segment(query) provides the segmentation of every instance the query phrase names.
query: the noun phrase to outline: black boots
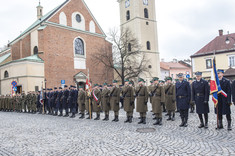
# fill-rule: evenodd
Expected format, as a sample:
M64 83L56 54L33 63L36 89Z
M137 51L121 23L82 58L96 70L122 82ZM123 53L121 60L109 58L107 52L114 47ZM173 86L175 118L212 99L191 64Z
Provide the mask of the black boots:
M75 118L75 113L72 113L72 116L69 118Z
M158 125L159 123L159 118L156 118L156 122L152 125Z
M97 114L97 117L93 120L100 120L100 114Z
M79 119L84 119L85 117L84 113L80 115L82 116L79 117Z
M178 126L183 127L185 122L183 117L182 119L181 117L181 121L182 121L180 125Z
M173 111L172 119L170 120L174 121L175 119L175 113Z
M89 116L85 119L92 119L92 112L90 117L90 114L88 114Z
M219 120L218 123L218 127L215 129L223 129L223 125L222 120Z
M167 121L172 120L171 116L171 112L167 114L169 115Z
M69 113L67 111L66 114L62 117L68 117L69 115Z
M61 110L60 115L57 116L61 117L63 116L63 115L62 111Z
M141 120L137 123L140 124L146 124L146 117L141 117Z
M130 116L129 117L129 123L132 123L132 118L134 117Z
M129 122L130 118L128 115L126 121L123 122L125 123Z
M231 120L228 120L228 123L227 130L230 131L232 130L231 124Z
M208 127L208 114L206 114L205 117L205 124L204 128L207 129Z
M204 126L203 118L201 116L200 118L200 126L199 124L198 128L203 128Z
M119 120L117 115L115 115L115 117L112 121L114 122L118 122Z
M108 121L109 119L109 115L105 115L105 119L104 117L103 121Z

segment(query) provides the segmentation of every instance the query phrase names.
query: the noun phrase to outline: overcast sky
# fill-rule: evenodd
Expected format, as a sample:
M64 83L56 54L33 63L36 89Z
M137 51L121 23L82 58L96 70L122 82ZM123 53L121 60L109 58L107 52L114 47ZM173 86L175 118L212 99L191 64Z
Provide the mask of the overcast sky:
M206 44L217 36L218 36L218 30L223 29L226 34L228 30L231 34L235 32L235 0L156 0L156 11L158 26L159 49L161 57L168 61L174 58L181 59L185 59L202 48ZM36 7L38 4L38 0L0 0L0 22L1 20L0 29L0 47L7 44L8 40L11 41L16 37L36 20ZM95 17L105 32L108 33L110 28L111 29L115 27L118 28L120 23L119 12L119 6L116 0L85 0L85 1ZM41 0L41 4L44 8L44 14L56 7L66 0Z

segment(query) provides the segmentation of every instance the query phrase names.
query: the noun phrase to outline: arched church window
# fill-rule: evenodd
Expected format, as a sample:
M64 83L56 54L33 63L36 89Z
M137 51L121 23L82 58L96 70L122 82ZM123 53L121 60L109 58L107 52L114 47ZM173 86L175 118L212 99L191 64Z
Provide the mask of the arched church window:
M4 78L8 78L9 76L9 75L8 71L5 71L4 74Z
M151 46L149 41L147 41L146 46L147 46L147 50L151 50Z
M126 13L126 19L129 20L130 18L130 13L129 9Z
M84 55L84 45L83 41L79 38L77 38L76 40L75 38L74 44L75 50L75 54L82 55Z
M148 11L148 9L146 7L144 10L144 16L145 18L149 18Z
M36 45L33 50L34 54L34 55L38 54L38 47Z

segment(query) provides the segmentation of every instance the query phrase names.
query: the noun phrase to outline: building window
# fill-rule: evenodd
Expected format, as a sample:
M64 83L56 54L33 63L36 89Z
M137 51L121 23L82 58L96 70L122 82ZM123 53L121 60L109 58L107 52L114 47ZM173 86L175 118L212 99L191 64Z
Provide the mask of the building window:
M4 78L8 78L9 76L9 75L8 71L5 71L4 74Z
M38 54L38 47L36 45L33 50L34 51L34 55Z
M151 69L153 67L150 65L147 67Z
M76 20L79 24L81 21L81 16L78 14L76 14Z
M93 33L97 32L96 31L95 28L96 30L95 26L95 23L92 21L90 21L89 26L89 31Z
M35 86L35 91L38 92L39 90L39 86Z
M131 44L129 42L128 47L128 51L131 52Z
M84 55L84 45L83 41L79 38L77 38L76 40L75 38L74 44L75 52L75 56L76 54L79 55Z
M146 46L147 46L147 50L151 50L151 46L149 41L147 41Z
M235 65L235 56L229 56L229 67L234 67Z
M206 59L206 68L208 69L212 68L212 60L210 59Z
M67 18L64 12L61 12L59 16L59 22L62 26L63 25L67 26Z
M127 22L130 18L130 13L129 9L126 13L126 16Z
M149 25L149 22L146 22L146 25Z
M144 10L144 16L145 18L149 18L148 11L148 9L146 7Z

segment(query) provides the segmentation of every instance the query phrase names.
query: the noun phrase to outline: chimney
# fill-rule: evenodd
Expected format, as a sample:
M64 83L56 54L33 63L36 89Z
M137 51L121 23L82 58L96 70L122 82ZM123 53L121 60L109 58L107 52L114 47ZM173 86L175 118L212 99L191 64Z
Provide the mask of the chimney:
M219 36L223 36L223 30L221 28L219 31Z
M161 60L161 62L165 62L163 57Z

